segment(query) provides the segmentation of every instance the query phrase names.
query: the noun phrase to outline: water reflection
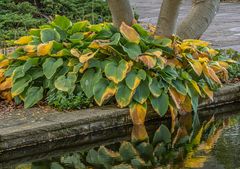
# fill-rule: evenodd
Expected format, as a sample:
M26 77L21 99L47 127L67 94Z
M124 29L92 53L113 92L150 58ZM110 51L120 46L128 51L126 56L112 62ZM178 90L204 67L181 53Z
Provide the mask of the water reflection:
M212 156L214 156L214 161L219 161L219 164L213 164L217 167L235 168L239 166L239 159L238 155L240 150L233 152L237 154L235 159L228 159L229 155L222 152L227 152L230 148L232 152L240 143L236 137L239 137L239 126L237 126L234 133L232 128L227 129L230 126L234 126L240 119L232 118L227 118L223 120L215 120L214 117L199 123L190 114L176 118L174 127L166 124L161 124L158 129L152 133L147 131L146 127L142 125L137 126L133 126L131 133L131 138L126 140L109 145L103 145L78 152L70 153L61 156L53 157L42 160L24 164L12 167L12 168L23 169L31 168L36 169L88 169L92 168L101 169L133 169L131 168L143 169L162 168L208 168L213 165L211 162ZM215 147L213 147L224 129L226 130Z

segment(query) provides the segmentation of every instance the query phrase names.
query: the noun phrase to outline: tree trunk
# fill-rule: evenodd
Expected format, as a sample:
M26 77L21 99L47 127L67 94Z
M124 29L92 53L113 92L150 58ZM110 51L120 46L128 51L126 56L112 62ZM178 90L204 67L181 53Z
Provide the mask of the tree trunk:
M129 2L129 0L108 0L108 3L112 16L113 23L118 29L123 21L124 22L128 25L132 25L132 24L134 17L133 12L131 6Z
M157 35L170 37L171 35L175 33L177 20L179 12L180 7L182 0L163 0L161 7L161 9L159 14L157 26L155 34Z
M220 2L220 0L193 0L192 3L192 10L179 26L177 29L177 33L176 33L179 37L183 39L196 38L200 38L201 36L206 30L212 21L218 10Z

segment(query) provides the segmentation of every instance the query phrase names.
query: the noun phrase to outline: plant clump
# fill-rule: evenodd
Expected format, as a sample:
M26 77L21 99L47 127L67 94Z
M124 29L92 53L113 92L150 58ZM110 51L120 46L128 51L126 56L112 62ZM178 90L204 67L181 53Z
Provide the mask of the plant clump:
M211 45L205 41L189 39L183 41L175 37L171 39L154 36L138 24L135 24L131 27L123 23L118 31L111 23L90 24L87 20L74 23L64 16L56 16L54 20L49 24L40 26L38 29L29 29L29 35L21 37L14 42L18 46L16 50L7 56L1 56L0 68L1 76L0 90L2 98L9 100L13 99L18 102L24 102L24 107L28 108L33 106L50 95L56 94L60 92L64 95L76 96L87 100L93 100L99 106L109 103L116 103L119 108L129 107L132 119L135 124L143 124L149 106L163 118L168 111L172 116L173 120L177 115L177 111L182 112L189 112L194 111L197 117L198 97L207 97L213 100L213 91L221 87L223 81L228 81L228 73L227 68L232 63L236 62L225 56L217 57L219 53L208 45ZM79 104L86 102L78 101ZM79 96L79 93L84 94Z

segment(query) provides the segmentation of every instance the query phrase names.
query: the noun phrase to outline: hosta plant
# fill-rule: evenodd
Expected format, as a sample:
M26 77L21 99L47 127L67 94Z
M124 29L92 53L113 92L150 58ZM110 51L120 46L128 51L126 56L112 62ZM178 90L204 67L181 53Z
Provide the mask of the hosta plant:
M82 21L73 23L67 18L63 16L56 16L55 20L47 25L43 25L36 29L31 29L28 36L24 36L14 42L18 46L16 50L7 56L1 56L0 69L1 67L1 85L0 83L1 96L9 100L12 98L19 102L23 101L25 108L31 107L48 96L51 93L60 91L71 95L83 92L88 99L94 99L95 103L100 106L110 102L115 103L121 108L130 107L130 114L134 123L139 124L143 124L147 111L147 107L151 106L156 113L158 113L163 118L168 111L174 120L178 112L191 112L192 108L197 116L198 97L208 97L213 100L213 91L220 87L223 81L227 81L228 77L227 66L234 61L232 59L222 57L220 61L215 59L218 52L209 46L209 43L199 40L188 39L183 41L175 37L171 39L154 36L138 24L134 24L131 28L123 22L119 30L113 27L111 23L103 23L95 25L91 25L88 21Z

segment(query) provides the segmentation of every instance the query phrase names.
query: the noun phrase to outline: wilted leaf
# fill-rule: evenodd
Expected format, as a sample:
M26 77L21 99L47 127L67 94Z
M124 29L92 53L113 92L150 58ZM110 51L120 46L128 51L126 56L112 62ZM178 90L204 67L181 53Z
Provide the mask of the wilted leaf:
M12 78L10 77L8 78L6 78L5 81L1 82L0 85L0 91L7 90L5 89L10 89L12 86Z
M211 68L205 64L204 63L203 70L204 74L208 77L210 78L217 83L221 85L222 84L218 77L212 68Z
M79 60L81 63L85 63L86 62L92 58L96 55L98 51L94 52L90 52L83 54L79 56Z
M147 105L146 103L142 104L140 104L136 102L132 102L129 107L130 107L130 114L132 121L134 125L139 125L144 124L147 111Z
M120 31L124 38L128 40L130 42L132 42L138 44L140 41L140 37L139 35L134 29L123 22L122 23L120 27Z
M212 100L213 100L213 91L209 89L208 85L206 83L202 88L206 95Z
M146 127L143 125L133 125L131 136L131 142L134 143L142 142L143 141L147 141L149 137L148 136L148 132L147 134Z
M194 60L189 60L189 63L197 75L200 76L202 74L203 68L202 64L198 61Z
M143 55L142 55L137 58L145 64L143 65L146 65L149 69L155 67L155 66L157 62L157 61L156 57L149 55L145 55L147 54Z
M100 147L98 150L98 159L100 163L106 165L106 164L110 165L115 164L113 163L117 161L120 160L120 154L111 150L106 148L107 147L101 146Z

